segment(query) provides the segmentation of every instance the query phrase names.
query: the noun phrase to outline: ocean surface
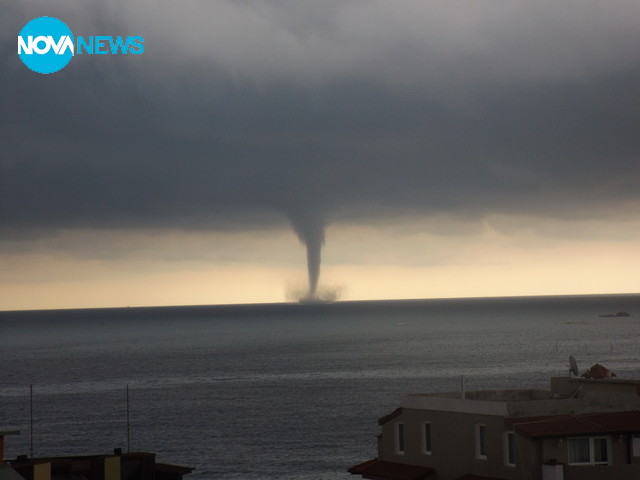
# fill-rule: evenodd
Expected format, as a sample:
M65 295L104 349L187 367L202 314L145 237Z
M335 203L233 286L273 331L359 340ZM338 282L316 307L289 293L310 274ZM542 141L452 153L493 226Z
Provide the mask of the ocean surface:
M549 377L568 374L568 355L574 354L581 370L601 362L621 377L640 378L640 295L619 295L611 296L541 297L371 302L342 302L314 305L293 304L208 307L134 308L27 312L0 312L0 429L18 428L23 434L5 438L6 457L32 453L36 456L73 455L109 453L115 448L155 452L159 461L197 468L189 479L348 479L347 467L376 456L377 419L397 407L402 396L409 393L459 390L462 374L468 389L547 388ZM600 317L620 311L628 312L630 317ZM129 391L129 438L127 434L127 384ZM30 385L33 389L33 411L30 406ZM33 414L33 438L30 434L31 410Z

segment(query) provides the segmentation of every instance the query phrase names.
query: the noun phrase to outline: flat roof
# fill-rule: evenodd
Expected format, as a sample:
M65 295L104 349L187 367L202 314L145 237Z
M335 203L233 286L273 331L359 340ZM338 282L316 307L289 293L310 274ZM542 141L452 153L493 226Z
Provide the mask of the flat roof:
M600 434L633 433L640 432L640 411L620 411L618 412L607 412L531 417L509 418L504 421L513 427L515 431L531 438L561 437Z
M493 402L522 402L536 400L546 400L552 397L552 393L550 390L532 389L511 389L507 390L489 390L465 391L464 400L473 400ZM411 394L407 396L414 397L441 398L462 399L462 392L428 393Z
M640 379L620 378L621 377L607 378L586 378L581 376L579 377L567 377L559 376L557 377L551 377L551 380L560 379L567 380L571 382L581 383L602 384L619 384L636 385L640 384Z

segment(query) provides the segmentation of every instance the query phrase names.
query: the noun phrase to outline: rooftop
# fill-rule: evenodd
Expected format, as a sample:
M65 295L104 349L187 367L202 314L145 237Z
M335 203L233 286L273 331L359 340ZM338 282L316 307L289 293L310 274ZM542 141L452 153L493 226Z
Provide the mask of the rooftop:
M18 474L9 464L5 463L0 463L0 480L24 480L23 477Z
M510 390L493 390L471 391L465 392L464 399L469 400L496 402L515 402L539 400L545 400L550 398L552 394L549 390L529 389L514 389ZM462 392L445 392L443 393L413 394L408 396L415 397L429 397L453 399L462 399Z
M640 411L627 411L625 412L615 412L563 415L536 417L526 417L506 419L506 423L512 426L514 430L531 438L542 438L602 434L622 434L640 431Z
M552 377L549 390L531 389L471 391L465 392L429 393L406 395L400 404L403 408L502 416L507 417L540 417L567 414L585 414L590 413L640 410L640 381L611 378L601 379L570 377Z

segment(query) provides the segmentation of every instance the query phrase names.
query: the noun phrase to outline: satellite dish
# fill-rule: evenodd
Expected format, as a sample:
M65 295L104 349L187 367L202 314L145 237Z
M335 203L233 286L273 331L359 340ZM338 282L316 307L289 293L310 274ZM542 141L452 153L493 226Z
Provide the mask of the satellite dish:
M570 377L572 373L575 377L579 376L579 371L577 363L573 355L569 355L570 371Z

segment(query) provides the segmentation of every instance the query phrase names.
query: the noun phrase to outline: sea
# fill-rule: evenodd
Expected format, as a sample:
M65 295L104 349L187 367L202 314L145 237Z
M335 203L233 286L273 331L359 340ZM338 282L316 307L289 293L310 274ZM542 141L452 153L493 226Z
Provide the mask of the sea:
M583 296L344 302L320 304L279 304L0 312L0 430L19 429L22 434L5 438L5 458L24 454L37 457L112 453L114 449L155 452L158 461L196 468L186 479L352 479L346 468L376 456L377 419L396 408L406 393L458 391L464 381L466 391L482 389L547 388L550 376L569 375L569 356L574 355L581 371L599 362L623 378L640 378L640 295ZM629 316L610 316L623 311Z

